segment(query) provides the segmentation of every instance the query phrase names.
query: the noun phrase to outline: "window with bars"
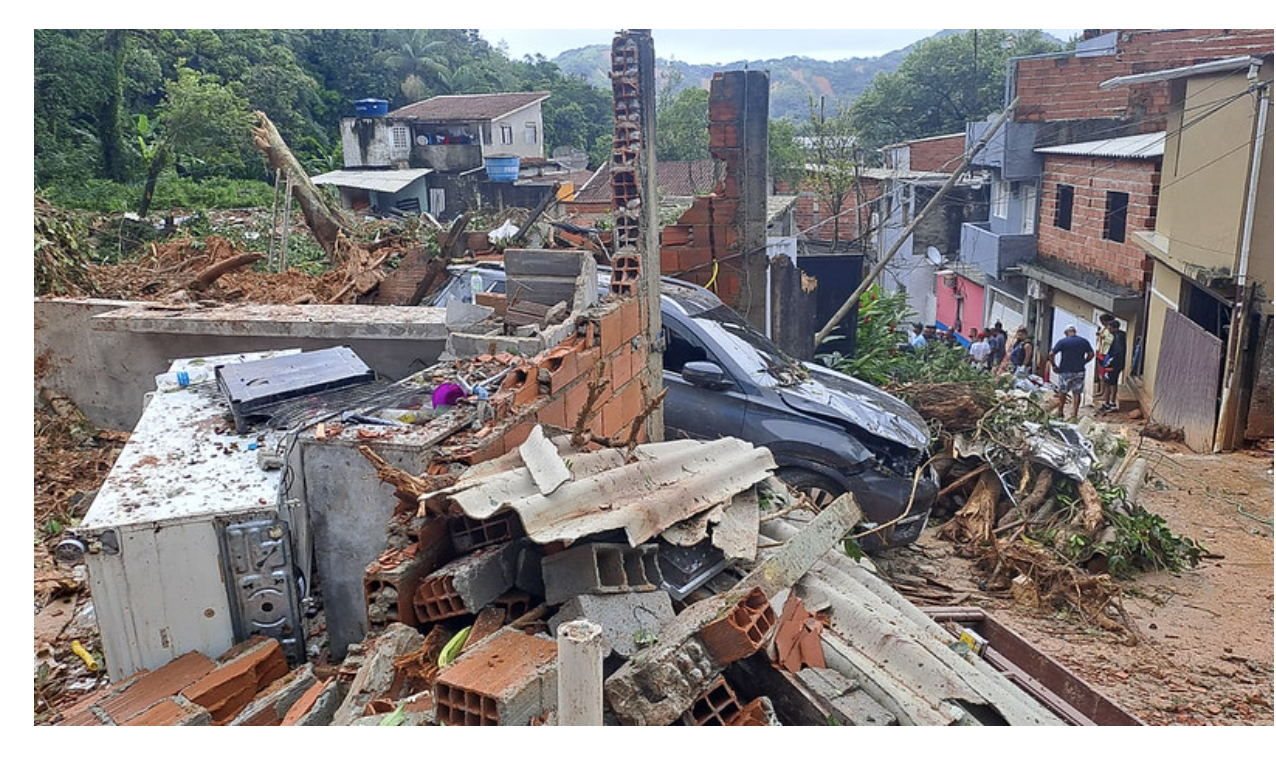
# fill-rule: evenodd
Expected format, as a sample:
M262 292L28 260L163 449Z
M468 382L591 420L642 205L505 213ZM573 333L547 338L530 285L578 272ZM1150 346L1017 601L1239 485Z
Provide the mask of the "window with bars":
M396 151L406 151L410 148L409 133L407 126L393 126L391 129L391 141L392 149Z
M506 145L513 145L513 130L512 126L505 124L500 125L501 144Z

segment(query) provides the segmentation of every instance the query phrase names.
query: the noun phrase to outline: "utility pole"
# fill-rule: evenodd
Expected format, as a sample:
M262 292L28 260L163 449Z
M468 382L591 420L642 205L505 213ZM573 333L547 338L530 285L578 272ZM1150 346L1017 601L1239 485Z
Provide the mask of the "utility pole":
M853 308L863 294L872 284L919 224L941 201L951 190L961 176L968 168L972 160L984 148L1013 112L1019 97L1015 97L989 127L974 147L965 154L962 164L953 172L940 190L912 220L896 240L888 251L872 269L859 286L843 304L830 320L815 336L814 344L817 348L829 334Z

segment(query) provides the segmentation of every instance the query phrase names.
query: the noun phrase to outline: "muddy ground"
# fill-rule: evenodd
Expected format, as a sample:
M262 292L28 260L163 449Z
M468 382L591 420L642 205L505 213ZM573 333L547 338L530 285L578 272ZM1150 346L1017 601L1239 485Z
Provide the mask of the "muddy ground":
M1018 607L1009 594L979 591L980 572L971 561L955 555L952 544L939 540L934 524L912 548L895 551L880 562L884 575L924 579L940 592L913 599L920 605L979 606L1148 725L1273 725L1273 461L1270 447L1220 455L1197 455L1177 443L1141 438L1141 451L1150 463L1139 501L1177 533L1199 540L1211 554L1194 569L1178 574L1145 574L1121 583L1121 604L1137 632L1136 642L1091 625L1074 613ZM35 416L34 587L35 723L45 723L105 677L89 665L100 663L101 651L83 575L57 564L50 556L62 530L83 514L127 437L126 433L102 432L78 420L72 407L63 405L61 416L38 401ZM134 299L191 298L183 293L180 275L206 265L207 239L189 243L175 242L156 250L152 260L136 266L94 268L95 296ZM291 271L282 276L248 269L221 278L200 300L285 303L304 296L321 297L331 290L332 280ZM84 657L72 651L72 641L82 644ZM1124 416L1113 421L1140 424Z

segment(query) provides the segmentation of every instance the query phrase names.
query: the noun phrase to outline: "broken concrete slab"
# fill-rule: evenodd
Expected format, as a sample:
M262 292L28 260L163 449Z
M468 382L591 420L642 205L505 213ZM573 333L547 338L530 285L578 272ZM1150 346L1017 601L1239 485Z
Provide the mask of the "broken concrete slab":
M312 665L308 662L281 677L258 693L256 697L228 724L232 726L278 726L294 704L313 687L317 684Z
M567 600L549 622L550 630L556 630L561 623L576 619L586 619L600 626L609 651L627 658L654 640L661 627L675 616L669 595L662 591L654 591L616 594L580 595Z
M542 425L536 424L527 438L518 448L518 452L541 494L547 496L551 494L561 485L572 478L571 472L558 453L556 446L546 438Z
M350 683L344 699L334 713L331 724L338 725L349 725L362 715L365 707L371 700L382 697L390 690L395 678L395 659L420 648L425 637L412 627L399 623L394 623L372 641L362 656L362 663Z
M514 541L485 548L453 560L423 578L418 585L413 604L417 621L423 623L436 621L465 614L475 614L513 586L520 545Z

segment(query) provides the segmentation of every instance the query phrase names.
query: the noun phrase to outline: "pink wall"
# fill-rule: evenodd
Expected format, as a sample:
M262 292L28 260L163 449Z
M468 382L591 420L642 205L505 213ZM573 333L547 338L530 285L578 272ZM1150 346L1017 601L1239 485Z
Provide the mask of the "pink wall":
M942 329L951 327L957 322L958 301L954 296L960 293L963 297L961 304L961 330L953 330L964 342L966 334L970 327L983 327L984 303L985 291L984 287L964 277L956 275L936 276L936 324ZM956 279L956 286L951 288L945 285L945 279Z

